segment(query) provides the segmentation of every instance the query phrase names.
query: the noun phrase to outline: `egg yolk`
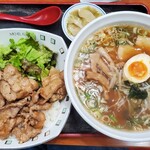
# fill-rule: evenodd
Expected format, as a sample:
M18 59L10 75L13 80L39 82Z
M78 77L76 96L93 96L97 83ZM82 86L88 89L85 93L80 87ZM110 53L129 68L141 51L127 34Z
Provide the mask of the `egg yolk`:
M131 63L128 68L128 70L131 76L136 78L140 78L139 79L145 76L148 71L147 66L141 61L138 61Z

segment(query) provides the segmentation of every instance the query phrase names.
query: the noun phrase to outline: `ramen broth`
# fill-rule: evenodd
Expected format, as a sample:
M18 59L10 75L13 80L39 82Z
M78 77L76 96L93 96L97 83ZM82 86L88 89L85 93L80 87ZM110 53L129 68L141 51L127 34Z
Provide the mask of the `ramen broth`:
M74 82L77 93L80 100L89 113L95 117L99 121L105 124L114 128L119 129L135 131L142 131L150 128L150 31L140 26L130 25L124 24L126 25L116 25L107 27L100 29L85 40L85 41L80 47L74 62L73 75Z

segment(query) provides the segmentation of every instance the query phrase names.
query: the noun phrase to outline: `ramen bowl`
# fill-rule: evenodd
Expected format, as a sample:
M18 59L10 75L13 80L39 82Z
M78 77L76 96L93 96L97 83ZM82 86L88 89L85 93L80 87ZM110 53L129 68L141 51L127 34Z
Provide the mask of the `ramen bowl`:
M67 38L72 41L81 29L85 26L90 22L95 19L101 16L106 14L104 10L100 7L97 5L92 3L88 3L84 2L85 3L77 3L71 6L65 11L63 15L61 24L62 26L63 31Z
M148 78L143 81L141 80L133 80L128 76L126 74L126 67L129 75L130 75L130 68L132 68L135 63L145 63L141 60L146 56L149 65L150 61L149 52L147 51L148 43L143 44L142 39L143 38L148 35L150 27L149 23L150 19L149 15L137 12L121 11L107 14L95 20L87 25L74 39L69 48L65 62L65 82L68 93L73 105L77 111L86 122L98 131L110 137L121 140L128 141L146 141L150 140L150 131L148 126L149 119L145 115L142 111L148 107L149 107L149 81L150 71L147 72ZM128 35L135 35L134 40L128 41ZM136 90L142 92L140 97L134 95ZM145 87L146 91L138 87L142 84L148 84ZM137 54L134 48L134 45L138 46L138 50L142 51ZM123 88L121 87L125 87L120 94L120 98L116 91ZM127 58L125 58L127 50L129 53L134 52ZM142 108L141 104L134 106L134 101L137 105L140 102L144 104ZM119 64L116 64L116 59L121 60ZM113 49L114 44L119 47ZM149 37L146 37L145 41L149 40ZM143 47L139 47L142 42ZM148 64L146 69L150 69ZM143 120L143 124L138 123ZM132 88L136 89L133 93ZM117 74L115 70L118 70L118 76ZM104 40L107 38L111 41ZM117 54L113 54L113 50ZM103 68L107 63L107 67ZM130 110L127 109L130 105ZM110 40L114 38L116 40ZM121 67L121 63L123 63Z

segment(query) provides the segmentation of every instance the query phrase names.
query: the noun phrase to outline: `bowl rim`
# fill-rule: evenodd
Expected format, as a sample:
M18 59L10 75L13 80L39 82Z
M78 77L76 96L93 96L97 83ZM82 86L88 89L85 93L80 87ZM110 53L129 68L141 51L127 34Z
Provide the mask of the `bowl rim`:
M61 23L62 29L67 38L71 41L76 37L69 35L67 31L66 24L67 17L68 17L70 12L72 12L72 11L77 9L80 8L87 6L90 6L94 8L98 11L103 15L107 14L106 13L101 7L93 3L83 2L81 3L77 3L70 6L64 13L62 17Z
M25 28L25 27L11 27L11 28L1 28L0 31L9 31L9 30L12 30L13 31L14 30L14 33L15 31L20 30L20 31L34 31L34 32L38 32L39 33L40 32L54 36L64 41L63 42L65 43L66 46L66 44L64 40L62 37L56 34L53 33L51 33L47 31L41 30L40 29L34 29L34 28ZM66 47L67 47L67 46Z
M128 141L140 142L141 141L149 141L150 139L150 130L147 130L136 133L134 132L128 132L115 129L112 128L105 125L100 122L99 122L87 112L83 106L79 101L78 97L75 91L75 88L73 84L72 71L69 70L73 70L73 64L74 58L77 52L77 50L81 44L89 35L93 33L99 29L111 24L111 25L115 23L115 24L120 22L123 21L124 23L128 21L128 22L133 23L138 23L145 26L145 25L150 27L149 23L148 23L147 19L150 19L150 16L146 14L138 12L126 11L120 11L118 12L113 12L96 19L92 22L87 25L75 38L71 44L68 50L67 56L66 57L64 74L65 78L65 82L67 91L72 103L72 104L82 118L90 125L98 131L108 136L119 140ZM101 22L101 23L99 27L98 23ZM120 16L120 17L118 21L118 16Z

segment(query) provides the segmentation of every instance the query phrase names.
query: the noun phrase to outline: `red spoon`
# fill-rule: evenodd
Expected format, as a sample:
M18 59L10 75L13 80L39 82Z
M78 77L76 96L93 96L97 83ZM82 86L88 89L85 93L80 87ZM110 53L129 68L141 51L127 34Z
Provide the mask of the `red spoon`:
M31 24L43 26L46 25L50 25L56 22L57 21L58 21L62 14L62 12L60 8L56 6L51 6L46 8L45 8L29 16L17 16L8 14L0 13L0 20L5 20L14 21L26 23Z

